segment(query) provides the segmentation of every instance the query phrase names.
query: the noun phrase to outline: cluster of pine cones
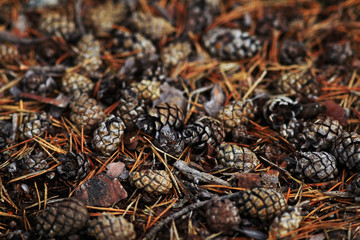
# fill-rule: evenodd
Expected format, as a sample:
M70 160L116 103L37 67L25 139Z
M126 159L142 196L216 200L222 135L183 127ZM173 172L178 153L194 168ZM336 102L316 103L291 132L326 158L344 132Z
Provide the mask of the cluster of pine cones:
M304 24L315 24L317 20L305 18L299 14L284 14L290 7L272 9L259 1L261 11L257 12L242 2L231 1L227 4L217 0L171 1L93 0L77 5L80 1L68 1L62 6L33 1L23 5L4 4L4 9L11 9L18 14L16 21L8 14L3 14L0 21L5 30L0 44L1 76L5 87L0 87L5 106L0 108L0 178L8 205L3 210L9 212L20 211L22 220L5 220L9 230L0 234L8 239L56 238L61 239L70 237L101 239L140 239L151 221L135 214L158 216L149 206L158 204L166 194L167 201L173 196L179 197L179 207L199 201L213 199L204 209L196 209L196 236L192 236L179 223L179 230L194 237L205 238L220 232L224 238L243 234L247 236L260 238L267 234L275 238L288 237L300 226L305 211L284 197L287 191L297 189L299 183L323 183L354 175L348 185L348 192L356 196L360 191L360 157L359 96L352 96L350 105L334 101L323 101L331 82L336 82L344 89L355 82L349 74L339 80L356 55L352 42L332 38L315 40L323 42L318 46L314 46ZM123 162L126 170L112 178L130 194L111 204L114 208L133 212L132 217L110 214L103 209L94 207L86 208L90 204L75 192L80 185L84 186L106 169L110 162ZM229 189L246 188L236 199L217 200L219 191L204 190L199 184L217 182L191 176L183 170L172 167L174 161L186 161L191 170L206 174L211 173L216 178L227 182ZM240 181L242 175L265 173L267 166L286 174L271 185L261 179L249 185ZM159 239L169 237L169 233L158 232ZM11 36L23 27L20 37ZM249 13L240 12L241 7L248 7ZM293 9L304 7L300 1ZM319 8L329 9L325 2ZM263 64L273 69L266 72ZM35 212L34 206L42 210ZM298 182L289 184L295 178Z

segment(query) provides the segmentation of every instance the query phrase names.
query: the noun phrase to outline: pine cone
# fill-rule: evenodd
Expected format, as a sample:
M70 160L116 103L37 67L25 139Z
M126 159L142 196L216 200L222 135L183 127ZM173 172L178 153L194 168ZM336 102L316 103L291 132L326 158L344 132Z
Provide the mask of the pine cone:
M340 137L336 139L332 145L330 153L331 152L337 160L340 165L345 165L347 169L354 170L360 170L360 135L354 132L349 133L345 131L340 135Z
M126 91L122 91L122 95L119 101L119 102L116 113L115 114L122 119L125 125L127 130L131 130L135 128L137 123L140 116L145 114L145 110L146 110L143 100L139 100L136 93L134 91L128 90L124 90Z
M19 128L20 135L19 135L22 140L33 138L36 136L40 136L44 134L48 129L50 125L50 120L46 113L44 112L42 113L30 113L24 116L22 125Z
M188 125L184 130L182 134L186 144L192 145L195 151L204 152L211 150L209 147L214 149L220 144L224 141L225 136L225 132L221 122L213 118L205 116L196 121L192 124Z
M19 53L16 47L12 45L8 44L0 44L0 62L3 64L13 63L19 56Z
M261 44L259 40L252 36L248 33L237 29L219 28L215 28L210 31L203 36L202 40L206 49L210 52L211 57L215 58L219 58L222 60L240 60L246 58L253 57L261 48Z
M353 178L351 183L348 188L349 191L354 194L358 196L360 195L360 173L357 173Z
M297 207L289 207L285 212L275 218L273 222L270 227L270 235L274 237L274 239L290 239L294 236L290 235L286 235L289 233L299 228L300 223L302 219L301 213ZM282 238L285 234L287 238Z
M37 148L34 150L29 154L24 156L21 160L21 168L26 171L25 172L26 174L31 173L37 172L39 171L48 169L49 167L47 160L48 160L48 156L44 155L46 154L38 148Z
M93 237L97 240L127 240L127 239L131 240L136 238L136 233L135 233L133 224L127 221L124 217L104 214L90 221L89 220L88 235Z
M280 76L277 80L275 84L275 88L279 94L297 95L302 96L306 98L318 96L320 90L319 85L311 74L310 72L289 72Z
M89 10L85 18L85 24L93 29L97 35L105 34L111 30L114 24L120 22L125 18L127 11L123 2L117 3L112 2L114 1L107 1L103 4L101 4Z
M146 104L148 104L156 99L158 99L160 96L160 89L161 83L157 81L154 81L146 80L145 79L139 82L140 83L135 82L130 85L130 90L135 92L140 100L144 100Z
M325 62L330 63L336 64L343 65L352 57L353 57L353 50L349 41L344 43L337 43L327 44L325 50L326 48L325 57Z
M239 209L240 211L240 215L244 217L249 217L256 220L259 220L265 223L269 223L277 216L287 209L287 204L285 199L282 194L276 191L271 189L259 188L255 188L253 189L244 191L238 202Z
M323 151L321 150L328 151L334 141L341 135L343 131L343 127L340 125L339 121L327 116L320 115L314 122L310 123L304 128L303 133L299 137L302 141L306 142L300 147L304 150L312 148L318 151Z
M274 97L267 101L265 104L263 112L264 117L267 121L270 125L271 124L274 129L279 129L281 125L286 124L292 119L296 117L299 113L301 110L301 105L289 98L284 96L280 96L278 97Z
M66 40L71 39L75 37L76 31L76 27L74 22L68 19L66 15L62 15L58 12L45 12L41 17L39 21L39 24L38 29L44 33L48 35L50 35L63 36Z
M146 67L143 71L141 79L148 79L155 82L160 81L160 82L164 82L169 74L166 67L165 68L164 64L160 61L148 66L143 66Z
M62 164L57 167L57 171L63 179L68 180L81 180L85 178L89 172L90 170L90 163L88 159L83 157L81 154L76 154L72 152L68 152L67 154L60 154L59 158L58 159L61 163Z
M52 238L57 236L62 237L76 232L81 229L86 225L89 218L89 214L87 210L85 205L80 201L76 199L72 198L67 198L55 203L51 205L37 216L37 230L39 235L45 238Z
M175 28L168 22L164 19L159 17L156 17L146 13L140 12L134 12L132 15L131 21L132 25L137 30L152 40L158 40L175 32Z
M88 34L81 38L77 45L77 47L79 51L76 57L75 62L77 65L82 65L80 66L84 67L85 71L92 72L96 71L100 66L102 63L101 55L100 42L94 39L94 35Z
M94 88L94 84L93 83L90 79L83 75L73 72L68 72L63 76L62 81L62 89L65 93L69 94L73 94L77 90L81 92L87 93L93 89Z
M123 135L125 126L121 119L111 114L102 122L100 124L98 128L94 131L92 143L94 148L101 153L106 156L111 156L117 149Z
M5 149L6 147L11 141L10 138L12 134L13 136L13 130L12 123L0 120L0 149Z
M229 133L230 132L235 128L236 128L240 125L248 125L249 120L255 119L254 118L256 111L257 113L257 108L253 103L251 100L235 100L220 109L217 115L217 119L219 119L224 125L225 131Z
M220 7L219 8L220 1L215 0L194 0L189 2L189 5L187 11L188 17L187 24L187 28L192 32L196 34L200 32L206 28L211 23L212 23L216 15L218 15Z
M227 233L232 231L239 227L241 220L239 214L239 209L228 199L222 200L224 201L217 200L213 202L208 206L205 214L208 226L212 231L216 232L220 232Z
M39 95L45 97L47 93L52 91L56 86L56 84L52 77L47 76L44 72L38 72L30 70L28 71L27 71L22 81L22 84L23 92Z
M179 63L180 62L184 60L190 55L191 51L191 46L189 42L175 42L177 43L172 43L168 46L162 49L161 54L161 59L165 67L176 67Z
M144 170L146 171L137 172L133 172L130 176L130 180L132 183L138 189L143 189L148 193L157 195L161 194L165 194L169 193L173 186L168 172L164 170Z
M227 167L232 167L241 171L242 172L248 172L256 168L260 163L260 162L256 155L250 149L236 145L236 144L225 143L221 143L217 148L217 152L216 159L220 162L218 163L222 164Z
M305 45L301 42L296 41L292 40L286 39L283 44L280 51L280 62L285 65L299 64L307 62L305 60L305 59L307 55L307 49Z
M118 30L115 35L115 37L112 42L113 44L113 52L115 53L124 54L128 52L134 53L137 60L145 60L156 54L156 49L152 42L140 34L138 33L132 34L124 31Z
M337 176L338 172L336 165L336 160L334 156L327 152L297 152L297 165L295 171L304 176L308 178L314 182L325 182L333 179Z
M70 120L77 126L80 131L83 126L84 132L89 133L95 127L103 121L105 117L105 115L103 111L103 107L97 103L95 99L89 97L87 93L80 93L78 90L74 95L75 100L71 103L70 107L71 111Z

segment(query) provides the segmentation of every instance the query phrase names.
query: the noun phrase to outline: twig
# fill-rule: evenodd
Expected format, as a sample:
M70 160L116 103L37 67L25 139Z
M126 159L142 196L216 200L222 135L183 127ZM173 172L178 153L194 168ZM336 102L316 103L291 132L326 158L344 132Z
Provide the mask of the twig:
M223 200L232 198L239 197L241 196L242 192L239 192L231 194L223 196L222 196L218 198L208 200L192 204L175 213L174 214L169 216L162 221L153 228L145 235L143 239L152 239L161 229L163 227L168 224L172 221L192 211L202 207L211 202L217 200Z
M175 162L173 166L180 170L183 173L191 179L193 180L196 179L202 182L209 183L213 183L221 185L223 185L231 187L231 186L228 182L221 179L210 174L199 171L188 166L184 161L179 160Z
M40 43L49 39L48 37L32 38L20 38L14 35L7 31L3 31L1 32L0 33L0 42L8 42L16 44L21 44L28 45L33 44Z
M76 0L74 4L74 12L76 25L77 25L82 36L85 35L85 30L81 16L81 12L82 0Z
M69 68L63 65L56 65L54 66L31 66L24 69L22 70L30 70L44 72L51 72L64 73Z

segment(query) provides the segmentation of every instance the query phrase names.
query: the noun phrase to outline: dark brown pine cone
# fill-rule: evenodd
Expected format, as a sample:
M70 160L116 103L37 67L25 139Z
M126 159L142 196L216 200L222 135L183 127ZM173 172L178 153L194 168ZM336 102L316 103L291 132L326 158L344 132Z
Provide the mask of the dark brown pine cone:
M101 53L100 42L96 40L95 39L93 35L89 34L87 34L81 38L77 45L78 51L77 55L76 56L75 62L77 65L81 65L85 70L85 71L92 72L96 71L100 66L102 64Z
M288 23L282 11L277 11L270 8L265 8L263 13L261 17L256 25L256 32L259 36L272 37L273 35L274 30L278 30L284 33L288 31Z
M327 152L297 152L297 163L295 171L301 175L306 177L315 182L326 182L332 180L337 177L338 171L336 164L336 160L334 156Z
M115 37L112 42L113 44L113 52L116 53L121 54L130 53L128 52L134 53L137 60L145 60L156 54L156 49L152 42L141 35L142 34L136 33L132 34L121 30L118 30L115 35Z
M78 90L74 95L74 99L70 106L71 111L70 116L70 120L77 126L80 131L83 126L84 132L89 133L95 127L103 121L105 117L105 115L103 111L103 107L97 103L95 99L89 97L87 93L80 93Z
M291 239L291 235L286 235L287 234L299 228L301 220L302 220L302 216L298 208L296 207L289 207L286 211L276 217L270 227L270 235L275 238L272 239ZM286 236L286 238L282 238L285 234Z
M69 152L66 154L60 154L59 158L58 159L61 163L62 164L57 167L57 171L63 179L68 180L81 180L85 178L89 172L90 170L90 163L88 159L83 157L81 154L73 153L74 152Z
M31 153L24 156L21 160L21 167L24 171L26 174L31 173L37 172L43 170L45 170L49 168L48 161L48 157L43 151L38 148L37 148L31 152Z
M47 11L47 12L43 14L39 20L39 25L38 27L40 31L48 35L51 35L62 36L66 39L72 39L76 34L76 27L74 21L68 19L66 15L65 14L61 14L58 12L52 12Z
M100 152L105 156L111 156L117 149L121 141L124 131L125 126L123 122L120 118L115 116L111 114L102 122L100 124L98 128L94 131L93 135L92 144L95 149Z
M226 167L232 167L241 171L242 172L248 172L256 168L260 163L259 159L257 157L254 152L247 148L239 146L235 144L225 143L221 143L217 148L217 153L216 158L219 163L224 165Z
M135 92L140 100L144 100L145 103L148 104L157 99L160 97L160 89L161 83L158 81L154 81L146 80L144 79L139 82L135 82L130 85L130 90Z
M185 60L190 54L191 52L191 46L189 42L176 42L170 44L166 47L162 49L161 54L161 59L165 67L176 67L180 62Z
M189 3L187 11L188 16L187 23L187 29L192 32L196 34L200 32L213 22L214 18L219 12L219 1L207 0L192 0L194 1L189 1Z
M157 195L169 193L173 186L168 172L164 170L149 170L151 169L139 172L133 172L130 176L130 180L134 186L138 189L143 189L148 193Z
M141 12L134 12L132 15L131 22L133 27L141 33L152 40L158 40L175 32L175 28L168 22L165 19Z
M93 89L94 88L94 84L93 83L90 79L83 75L73 72L68 72L63 76L62 81L62 89L65 93L69 94L73 94L74 92L78 90L81 92L87 93Z
M239 207L240 215L244 217L244 218L249 217L252 219L259 220L262 222L270 224L273 219L287 209L287 204L285 199L282 194L276 191L271 189L259 188L255 188L251 190L245 190L242 195L239 199L237 203Z
M238 60L246 58L253 57L261 48L261 43L256 37L252 36L248 33L237 29L219 28L214 28L204 35L202 39L204 45L209 52L212 58L219 58L223 60Z
M127 11L123 2L116 3L113 1L105 1L105 3L90 9L87 13L85 17L85 24L93 29L97 35L105 34L110 31L115 23L122 21L125 17Z
M225 106L221 108L217 114L217 119L219 119L224 124L224 128L226 132L230 132L235 128L236 128L240 125L248 125L249 120L253 119L257 111L257 107L255 106L251 100L236 100L231 102Z
M239 209L228 199L222 200L216 200L211 203L207 208L205 215L206 217L207 223L210 229L215 232L222 232L225 234L230 233L234 230L239 227L241 220L239 213Z
M16 47L12 45L8 44L0 44L0 60L1 64L5 64L12 63L19 57L19 53Z
M20 136L19 134L20 139L24 140L27 139L32 138L36 136L40 136L44 134L48 129L50 125L50 119L47 114L44 112L42 113L30 113L24 116L23 119L22 124L19 128Z
M352 181L350 185L348 186L348 190L354 194L358 196L360 196L360 173L357 173L352 179Z
M12 123L0 120L0 149L5 149L7 145L11 142L11 140L10 138L13 133L13 130Z
M167 69L161 61L160 61L148 66L144 66L144 67L141 79L148 79L152 81L157 81L164 82L169 74Z
M39 95L45 97L47 93L52 91L56 86L56 84L52 77L47 76L44 72L38 72L30 70L28 71L27 71L22 81L22 86L23 92Z
M280 51L280 62L285 65L299 64L307 62L305 60L305 59L307 55L307 49L305 45L301 42L296 41L294 40L286 39L283 44Z
M320 90L319 85L311 74L311 73L307 71L305 72L288 72L284 74L281 75L277 80L275 84L275 89L276 89L278 93L282 94L295 95L299 95L307 98L312 97L314 97L318 95Z
M124 217L112 215L104 214L90 221L89 222L88 230L88 235L93 237L97 240L131 240L136 238L136 233L135 233L133 224L127 221Z
M344 43L335 43L327 44L325 50L326 48L325 57L325 62L330 63L342 65L346 63L353 55L353 50L350 42L346 42Z
M285 153L284 149L282 149L280 145L275 143L270 143L266 142L260 146L260 153L262 153L265 158L273 162L275 162L279 160Z
M320 115L316 120L307 124L304 128L303 133L298 137L305 143L300 147L305 150L310 149L314 149L317 151L322 151L322 150L326 151L330 148L333 143L343 132L343 128L339 122L339 121L327 116Z
M279 129L281 125L286 124L292 119L296 117L299 113L301 110L301 105L289 98L284 96L278 96L272 98L266 102L263 111L264 118L266 119L269 124L271 124L274 129Z
M186 126L182 133L184 139L186 144L190 144L196 152L204 153L210 150L209 147L215 149L220 144L224 141L225 136L225 132L221 122L213 118L206 116L204 116L193 123Z
M86 226L89 218L89 214L87 209L85 205L80 201L76 199L72 198L67 198L53 204L50 204L47 209L46 209L37 216L37 226L36 228L37 232L41 237L46 238L60 237L68 235L76 232Z
M349 133L344 131L340 136L340 137L336 139L332 145L330 153L331 152L337 160L340 165L344 165L347 169L356 170L356 171L360 170L360 135L356 133L353 132Z

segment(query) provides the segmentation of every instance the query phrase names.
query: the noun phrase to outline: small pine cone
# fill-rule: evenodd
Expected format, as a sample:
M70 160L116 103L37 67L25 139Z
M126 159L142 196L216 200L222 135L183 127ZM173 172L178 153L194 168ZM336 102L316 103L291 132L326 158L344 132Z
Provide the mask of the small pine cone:
M143 100L139 100L136 93L130 90L124 90L126 91L122 91L122 95L119 101L118 107L116 112L116 116L120 117L123 121L125 125L127 130L131 130L135 128L138 120L141 115L145 114L145 110L146 110Z
M308 178L314 182L325 182L333 179L337 176L338 172L336 165L336 160L334 156L327 152L298 152L296 169L294 170L299 174Z
M66 15L63 15L57 12L46 12L46 13L42 15L39 21L39 27L38 27L40 31L48 35L51 35L62 36L66 39L70 39L76 36L76 27L74 21L69 20Z
M191 51L191 46L189 42L175 42L177 43L172 43L170 44L161 51L161 59L165 66L168 67L176 67L179 63L180 62L184 60L190 55Z
M226 143L222 143L218 146L217 151L216 159L220 162L218 163L222 164L227 167L232 167L235 169L241 170L243 172L248 172L256 168L260 163L259 159L257 157L254 152L247 148L239 146L235 144Z
M318 95L320 90L319 85L311 74L311 73L307 71L308 72L300 72L302 73L296 72L289 72L281 75L277 80L275 84L275 89L276 89L278 93L283 94L294 95L298 95L309 98L309 97L313 97Z
M104 4L100 4L95 7L90 9L87 14L85 20L85 24L93 29L97 35L101 35L106 33L110 31L115 23L117 23L121 21L125 18L127 10L126 10L125 6L122 2L120 3L114 3L114 1L108 0Z
M186 143L192 145L195 151L201 151L199 152L210 150L209 146L214 149L220 144L224 141L225 136L225 132L221 122L213 118L206 116L204 116L186 127L183 132L183 137Z
M1 64L12 63L19 57L19 53L16 47L12 45L8 44L0 44L0 60Z
M36 136L40 136L44 134L48 129L50 125L50 120L48 116L45 112L41 113L32 113L28 114L23 117L23 122L19 129L20 134L19 137L23 140L32 138Z
M285 239L290 239L292 238L292 234L288 235L287 234L299 228L301 220L302 220L302 216L298 208L296 207L289 207L285 212L275 218L273 222L270 227L270 235L275 237L271 239L284 239L282 236L286 235Z
M325 62L330 63L342 65L346 63L353 55L353 51L350 42L346 42L344 43L336 43L328 44L325 49L326 49L325 56Z
M132 34L124 31L118 30L115 35L115 37L112 42L113 44L113 52L121 54L124 54L128 52L134 52L135 56L137 60L144 60L156 54L156 49L152 42L140 34L138 33Z
M0 149L5 149L7 145L11 142L11 139L10 139L13 134L13 130L12 123L0 120Z
M272 189L259 188L255 188L251 190L245 190L242 195L239 199L237 203L240 211L240 215L244 217L249 217L253 219L258 220L265 223L269 223L277 216L287 209L287 204L285 199L282 194Z
M103 121L105 117L105 115L103 111L103 107L97 103L95 99L89 97L87 93L80 93L78 90L74 95L75 100L71 103L70 107L71 111L70 116L70 120L77 126L80 131L83 126L85 132L88 133L95 127Z
M260 146L260 153L262 153L265 157L267 159L271 161L271 162L275 162L280 160L282 156L285 152L281 147L280 145L274 143L270 143L266 142Z
M217 119L218 119L223 122L224 126L226 132L230 132L235 128L236 128L240 125L248 125L249 120L255 119L254 118L256 111L257 113L257 108L253 103L251 100L236 100L231 102L225 106L221 108L217 114Z
M142 189L142 188L148 193L157 195L161 194L165 194L169 193L172 188L172 184L169 173L167 171L163 170L144 170L146 171L137 172L133 172L130 176L130 180L134 186L138 189Z
M103 155L108 156L112 155L117 149L123 135L125 126L123 122L120 118L110 114L104 121L100 123L99 127L94 131L93 137L92 144L95 149L103 154Z
M159 17L156 17L146 13L140 12L134 12L131 19L131 23L133 24L134 28L152 40L158 40L175 32L175 28L168 22L164 19Z
M278 97L274 97L267 101L265 104L263 112L264 117L267 121L270 125L271 124L274 129L279 129L281 125L286 124L292 119L296 117L299 113L301 110L301 105L289 98L284 96L280 96Z
M88 235L95 238L97 240L131 240L136 238L136 233L135 233L133 224L127 221L124 217L112 215L104 214L90 221L89 222L88 230Z
M94 35L88 34L81 38L77 45L77 47L79 51L76 57L75 62L77 65L82 65L80 66L84 67L85 71L92 72L96 71L100 66L102 63L101 55L100 42L94 39Z
M239 213L239 209L228 199L222 200L216 200L207 206L207 209L205 214L208 226L212 231L216 232L220 232L227 233L234 230L239 227L241 220Z
M161 83L157 81L154 81L146 80L145 79L139 82L135 82L130 85L130 90L131 90L138 94L137 95L139 99L140 100L144 100L147 104L159 98L160 96L160 89Z
M346 166L348 168L347 169L359 171L360 169L360 135L354 132L349 133L344 131L335 141L332 145L331 152L337 160L339 164Z
M206 28L206 27L212 23L215 17L219 12L220 6L219 7L220 1L216 0L194 0L189 2L190 3L187 10L188 17L187 26L189 30L190 31L196 34L200 32Z
M203 36L203 41L204 45L209 52L211 57L218 58L222 60L240 60L246 58L252 57L261 49L261 45L260 41L246 32L236 29L219 28L215 28L210 31Z
M70 94L71 94L78 90L81 92L87 93L88 92L94 88L94 84L93 83L90 79L83 75L73 72L68 72L63 76L62 81L62 89L65 93Z
M307 49L305 45L301 42L296 41L292 40L286 39L281 48L280 53L280 62L285 65L299 64L307 62L305 60L305 59L307 55Z
M52 91L56 86L56 84L52 77L47 76L44 72L38 72L30 70L28 71L27 71L22 81L22 84L23 92L39 95L45 97L47 93Z
M45 238L52 238L58 236L65 236L76 232L86 226L89 218L89 214L87 209L85 205L79 200L72 198L67 198L55 203L51 205L37 216L37 230L39 235Z
M77 154L72 152L68 152L67 154L60 154L59 158L58 159L61 163L62 164L57 167L57 171L63 179L68 180L81 180L85 178L89 172L90 170L90 163L88 159L83 157L81 154Z
M21 160L21 167L25 172L26 173L32 173L37 172L43 170L45 170L49 168L49 165L47 161L48 159L44 152L37 148L29 154L24 156Z
M343 128L338 120L332 118L327 116L320 115L314 122L308 124L308 126L305 126L303 132L299 137L302 141L306 142L300 147L303 149L308 149L312 148L318 151L323 151L321 150L328 151L332 144L343 132Z
M148 79L152 81L157 81L164 82L167 78L168 74L169 75L167 70L163 63L161 62L157 62L159 63L151 64L150 66L146 66L146 69L144 69L142 75L141 79Z
M352 193L358 196L360 196L360 173L357 173L353 178L351 183L352 184L348 186L348 190Z

